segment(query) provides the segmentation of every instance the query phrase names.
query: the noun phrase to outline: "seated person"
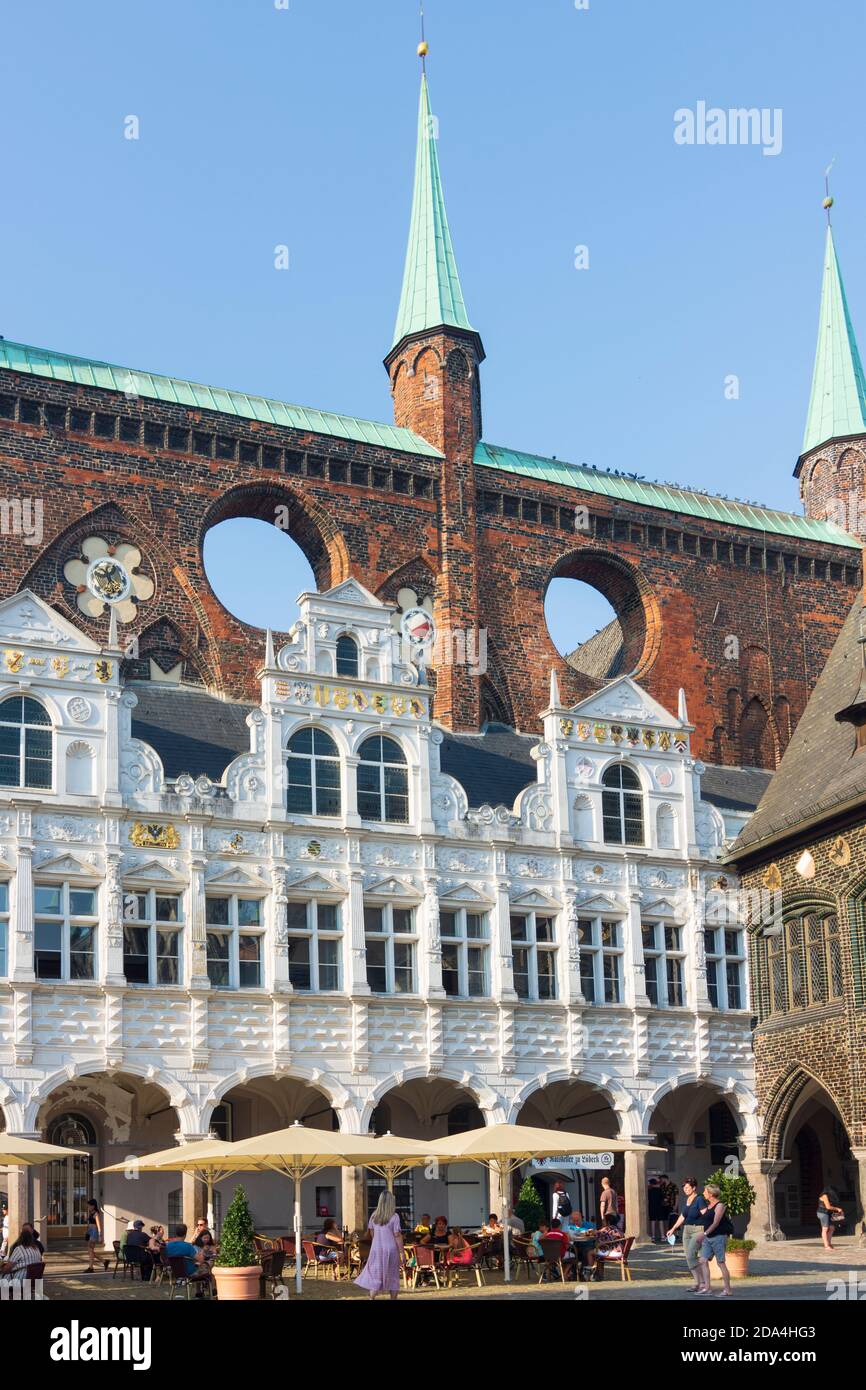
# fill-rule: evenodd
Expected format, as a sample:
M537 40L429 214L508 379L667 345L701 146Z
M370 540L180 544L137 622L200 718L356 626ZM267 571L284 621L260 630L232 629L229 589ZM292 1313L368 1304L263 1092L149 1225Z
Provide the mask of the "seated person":
M202 1268L210 1268L213 1264L218 1253L216 1243L210 1230L206 1230L194 1243L200 1251L202 1259Z
M501 1237L503 1234L503 1228L496 1214L492 1212L488 1217L486 1222L482 1224L481 1230L481 1234L485 1236L497 1236Z
M195 1230L192 1242L196 1247L200 1247L202 1242L202 1236L207 1233L212 1235L207 1222L205 1218L199 1218L196 1222Z
M132 1229L128 1231L125 1246L130 1263L140 1263L143 1280L149 1280L151 1276L154 1262L148 1238L144 1231L144 1221L139 1219L132 1222ZM130 1254L134 1249L135 1255Z
M420 1243L426 1246L432 1245L443 1250L448 1247L448 1224L446 1216L438 1216L435 1220L432 1228L428 1235L422 1238Z
M201 1252L192 1243L187 1240L187 1227L184 1223L180 1223L175 1226L173 1235L166 1243L164 1248L166 1257L170 1259L181 1257L185 1259L187 1276L194 1277L199 1271L199 1266L202 1262Z
M316 1256L318 1261L332 1263L337 1261L344 1243L335 1218L327 1218L324 1223L321 1231L316 1237Z
M9 1252L9 1258L0 1263L0 1274L13 1280L24 1280L30 1267L43 1263L44 1254L37 1244L37 1239L32 1231L22 1228L21 1233Z
M452 1265L468 1265L472 1263L473 1254L471 1246L460 1227L453 1227L448 1237L448 1263Z
M623 1232L619 1229L618 1218L606 1217L597 1234L596 1258L600 1260L605 1259L617 1259L622 1257L624 1242Z
M421 1239L430 1234L432 1227L430 1213L423 1213L413 1229L413 1235Z
M165 1232L163 1226L157 1224L150 1227L150 1237L148 1243L148 1247L153 1256L158 1256L165 1245Z
M18 1239L13 1244L10 1250L10 1257L12 1252L21 1242L21 1238L26 1230L32 1235L34 1243L41 1255L44 1255L44 1246L40 1239L32 1222L27 1221L22 1223Z
M559 1244L560 1250L560 1258L564 1261L569 1260L573 1258L570 1248L570 1241L568 1236L561 1228L561 1223L558 1218L551 1221L549 1228L544 1240L549 1243L555 1241Z
M531 1238L531 1243L538 1257L542 1258L541 1240L547 1237L550 1231L550 1226L548 1222L542 1220Z
M591 1223L585 1220L582 1212L575 1210L567 1219L564 1225L564 1230L572 1239L594 1233L595 1229Z

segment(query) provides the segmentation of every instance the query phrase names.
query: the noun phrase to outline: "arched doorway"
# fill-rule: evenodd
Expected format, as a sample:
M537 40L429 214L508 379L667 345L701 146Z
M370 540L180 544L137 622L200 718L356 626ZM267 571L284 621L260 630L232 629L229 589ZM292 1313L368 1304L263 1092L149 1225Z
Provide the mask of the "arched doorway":
M795 1068L778 1086L767 1108L765 1133L768 1156L780 1160L780 1172L775 1184L775 1205L777 1222L784 1234L793 1238L814 1234L817 1229L817 1199L825 1186L834 1187L850 1216L862 1219L858 1194L858 1164L851 1150L850 1136L837 1106L829 1094L812 1075Z
M87 1150L86 1156L71 1156L64 1160L54 1160L47 1165L45 1192L45 1211L41 1215L51 1238L67 1238L84 1235L87 1222L87 1201L92 1194L93 1184L92 1180L97 1152L97 1135L94 1125L85 1115L73 1112L65 1112L56 1116L47 1127L46 1142L64 1147Z
M577 1081L560 1081L533 1092L522 1105L516 1118L516 1123L540 1128L555 1129L601 1138L618 1138L620 1130L619 1118L610 1101L602 1092L588 1083ZM548 1218L552 1213L552 1199L555 1182L560 1181L564 1183L574 1211L580 1211L589 1220L598 1215L601 1178L608 1175L616 1192L622 1195L625 1187L624 1160L621 1154L614 1155L611 1164L608 1156L576 1155L582 1163L573 1165L562 1159L541 1161L524 1167L516 1177L513 1201L517 1201L521 1181L530 1176L544 1205Z

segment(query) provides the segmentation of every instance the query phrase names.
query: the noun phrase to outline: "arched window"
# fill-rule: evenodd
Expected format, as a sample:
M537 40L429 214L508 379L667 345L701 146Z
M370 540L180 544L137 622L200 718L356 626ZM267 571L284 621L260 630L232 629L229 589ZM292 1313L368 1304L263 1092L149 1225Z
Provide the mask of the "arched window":
M296 732L289 741L287 748L287 782L286 805L289 812L327 816L339 816L341 811L340 766L338 750L334 740L320 729L305 727Z
M96 1145L96 1132L90 1120L79 1114L66 1113L56 1117L50 1123L47 1130L47 1142L64 1147L92 1147Z
M605 771L602 780L603 789L602 800L604 839L605 843L639 845L644 843L641 785L637 774L630 768L621 764L614 764Z
M357 643L353 637L345 634L337 638L336 651L336 672L337 676L357 677L359 673L359 656Z
M52 735L49 715L42 705L32 698L24 696L14 696L0 703L0 786L9 787L50 788L52 784Z
M408 775L405 756L398 743L389 737L376 735L366 740L360 748L358 773L358 808L361 819L408 823Z

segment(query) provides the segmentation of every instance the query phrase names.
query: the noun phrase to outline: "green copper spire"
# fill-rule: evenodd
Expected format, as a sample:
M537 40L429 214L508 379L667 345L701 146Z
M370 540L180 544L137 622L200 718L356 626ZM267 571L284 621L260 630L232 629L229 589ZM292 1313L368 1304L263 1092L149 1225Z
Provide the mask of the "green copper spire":
M410 229L401 296L392 347L406 336L444 325L472 332L463 297L445 207L435 134L435 124L431 116L426 74L422 74L419 110L416 164Z
M866 382L849 312L831 228L828 222L823 278L818 341L809 408L802 450L804 454L831 439L866 433Z

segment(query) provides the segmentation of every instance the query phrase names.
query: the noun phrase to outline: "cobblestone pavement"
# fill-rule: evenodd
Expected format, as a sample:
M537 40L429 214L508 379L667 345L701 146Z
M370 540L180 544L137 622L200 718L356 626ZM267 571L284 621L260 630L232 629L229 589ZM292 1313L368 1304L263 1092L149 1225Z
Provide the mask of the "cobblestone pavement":
M760 1246L751 1256L749 1279L733 1281L734 1297L739 1300L774 1301L827 1301L831 1296L851 1298L866 1294L866 1248L860 1247L855 1237L839 1238L832 1253L823 1252L817 1239ZM585 1296L588 1302L630 1300L710 1302L691 1295L681 1250L649 1245L635 1249L631 1258L632 1283L621 1282L617 1271L611 1271L603 1283L587 1285L531 1284L523 1281L506 1286L500 1273L487 1273L483 1289L466 1283L452 1290L418 1290L400 1295L413 1301L433 1301L443 1299L546 1299L574 1301ZM112 1300L142 1302L167 1300L170 1296L167 1284L160 1287L112 1276L111 1272L83 1273L84 1260L76 1254L49 1254L44 1289L49 1300L68 1301ZM350 1284L323 1278L304 1280L304 1300L365 1299L367 1294ZM293 1278L287 1279L289 1300L296 1300Z

